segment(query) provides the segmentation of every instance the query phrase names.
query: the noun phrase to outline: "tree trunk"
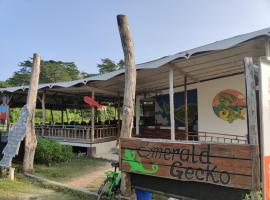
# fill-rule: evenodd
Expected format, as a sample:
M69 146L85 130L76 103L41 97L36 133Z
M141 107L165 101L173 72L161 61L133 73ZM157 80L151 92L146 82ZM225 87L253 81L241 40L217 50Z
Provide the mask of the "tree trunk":
M123 111L123 115L121 133L120 137L125 138L130 138L132 134L133 121L134 111L135 98L136 82L136 69L134 55L134 48L131 36L129 29L127 16L122 15L118 15L117 18L120 35L124 54L125 62L125 87L124 96ZM131 199L134 199L134 194L131 187L130 176L128 173L122 173L121 186L121 191L124 196L131 197Z
M27 133L26 132L25 143L25 150L23 164L23 171L26 172L30 172L30 174L33 170L33 167L35 151L37 145L37 141L35 131L35 115L36 101L37 97L38 85L40 70L40 55L36 54L34 54L32 71L29 88L27 99L27 104L29 111L29 117L28 117L26 122L29 126L30 127Z

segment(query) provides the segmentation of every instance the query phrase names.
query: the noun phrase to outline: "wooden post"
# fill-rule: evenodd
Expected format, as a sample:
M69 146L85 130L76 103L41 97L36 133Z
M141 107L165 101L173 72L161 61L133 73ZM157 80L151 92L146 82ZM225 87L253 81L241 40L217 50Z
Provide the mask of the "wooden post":
M132 40L131 34L129 28L127 16L123 15L117 15L117 19L122 46L124 54L125 66L125 87L124 94L123 113L123 117L121 131L121 138L130 138L132 133L133 122L134 110L135 97L136 83L136 68L134 54L134 46ZM134 194L131 188L130 174L126 173L122 173L121 186L121 191L123 195L132 198L130 199L135 199Z
M51 116L52 124L54 124L54 119L53 110L51 108L50 112L51 110Z
M173 84L174 86L173 79L173 68L170 68L169 71L169 91L170 107L170 117L171 133L171 140L175 140L175 127L174 110L174 93Z
M185 76L184 79L184 96L185 112L185 139L188 140L189 133L189 129L188 114L188 100L187 85L187 76Z
M265 42L265 54L268 58L270 55L270 38L267 38Z
M66 108L65 112L66 110L66 115L67 123L69 123L69 118L67 108Z
M260 187L260 169L259 148L259 140L258 131L257 116L257 112L256 91L256 87L254 75L255 72L253 63L252 58L244 58L245 75L246 93L247 98L248 124L248 135L249 143L255 146L255 148L252 154L252 199L256 199L255 195L256 191L258 191Z
M27 121L25 122L29 125L29 129L26 134L25 141L25 149L23 163L23 171L26 172L30 172L30 174L33 170L34 158L37 141L35 131L35 112L37 95L39 78L40 70L40 55L38 54L34 54L33 59L33 63L32 72L31 76L29 89L27 99L27 106L29 110L29 117L27 117Z
M6 127L6 131L9 132L10 122L10 105L9 107L10 103L10 102L12 98L12 96L8 95L7 96L6 104L8 105L7 116Z
M64 108L62 106L61 111L61 123L63 126L64 122Z
M95 129L95 107L92 106L91 109L91 141L94 141ZM95 97L95 92L96 91L92 90L92 99L96 98Z
M136 133L137 137L139 135L140 123L139 125L140 121L140 100L141 100L140 96L137 96L136 99Z
M80 108L81 116L81 120L83 123L83 112L82 108Z
M120 95L118 92L118 99L117 110L117 114L118 124L120 128L120 108L121 104L120 106L121 102Z
M42 94L42 98L41 102L42 106L42 124L45 125L46 125L46 109L45 105L46 99L46 95L44 91Z

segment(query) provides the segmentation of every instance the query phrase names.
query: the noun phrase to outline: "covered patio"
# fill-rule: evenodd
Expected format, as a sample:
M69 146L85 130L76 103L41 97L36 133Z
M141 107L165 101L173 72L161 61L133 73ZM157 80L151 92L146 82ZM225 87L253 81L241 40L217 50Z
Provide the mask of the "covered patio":
M181 140L204 141L226 143L238 143L243 144L247 143L247 124L245 102L246 91L245 91L244 68L243 61L244 57L252 57L256 65L260 56L270 55L269 36L270 28L238 36L186 51L145 63L137 65L137 77L135 115L133 136L136 137ZM114 140L118 137L121 123L120 115L124 90L124 69L109 73L95 76L80 80L56 83L40 84L38 97L37 108L43 109L43 123L36 125L36 131L39 136L51 138L63 141L92 144L110 140ZM74 108L91 111L91 119L85 124L67 124L63 123L59 124L48 124L45 115L45 109L61 110L63 119L66 108ZM87 105L83 101L83 96L90 96L98 102L104 104L108 103L118 110L115 119L105 124L98 124L96 118L96 109ZM21 107L26 103L27 86L18 86L20 87L1 88L0 92L7 97L10 107ZM222 106L230 103L235 105L227 106L226 112Z

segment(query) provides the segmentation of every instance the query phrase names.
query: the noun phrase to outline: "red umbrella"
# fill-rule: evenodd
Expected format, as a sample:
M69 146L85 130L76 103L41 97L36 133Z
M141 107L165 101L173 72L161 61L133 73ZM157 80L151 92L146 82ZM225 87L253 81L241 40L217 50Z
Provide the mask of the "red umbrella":
M95 107L99 109L102 108L102 105L101 105L93 99L91 97L87 96L84 97L84 102L93 107Z

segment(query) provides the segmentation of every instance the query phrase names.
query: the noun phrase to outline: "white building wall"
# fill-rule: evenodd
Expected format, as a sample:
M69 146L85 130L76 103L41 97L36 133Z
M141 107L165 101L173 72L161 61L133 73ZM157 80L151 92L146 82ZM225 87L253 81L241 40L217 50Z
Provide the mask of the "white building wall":
M216 95L223 90L229 89L236 90L240 91L243 95L247 96L246 95L245 89L244 74L239 75L208 81L197 84L198 100L198 128L199 132L206 132L221 133L228 134L245 136L247 133L247 117L245 114L245 119L238 119L230 123L216 116L213 110L212 103L213 100Z

